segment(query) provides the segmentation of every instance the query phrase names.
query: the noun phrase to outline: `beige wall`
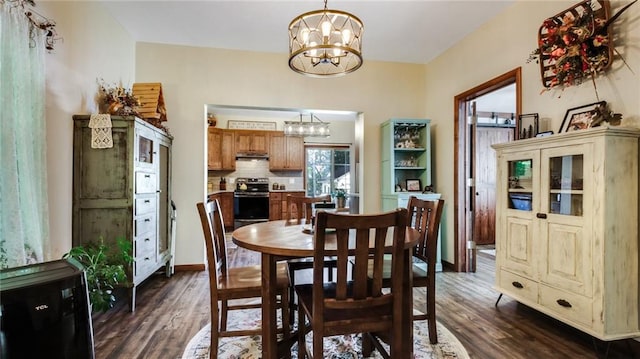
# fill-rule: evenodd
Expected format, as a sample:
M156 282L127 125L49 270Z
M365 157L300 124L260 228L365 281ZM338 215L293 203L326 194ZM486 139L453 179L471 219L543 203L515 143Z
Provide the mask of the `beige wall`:
M522 67L522 113L538 112L543 120L549 122L551 130L557 133L567 109L597 101L593 85L590 81L578 86L568 88L563 92L555 90L541 94L542 87L539 64L526 62L529 53L537 47L537 32L543 20L574 5L576 1L519 1L497 17L460 42L426 66L426 117L433 119L435 148L433 160L436 188L447 202L444 216L446 220L444 227L443 260L453 263L454 257L453 247L454 191L454 148L453 97L515 68ZM640 37L640 25L637 20L640 15L640 6L633 5L612 27L617 34L616 48L624 57L632 72L619 60L615 60L607 75L596 80L599 97L611 104L612 111L623 113L623 125L640 127L640 48L638 44ZM613 11L629 2L615 0L611 2Z
M119 24L105 12L101 5L95 2L63 1L49 2L38 2L37 12L56 21L56 32L63 38L56 43L54 52L46 55L46 107L48 187L51 248L50 259L58 259L71 248L72 204L72 163L73 127L72 114L96 112L97 78L103 78L108 84L121 82L126 86L130 86L134 81L135 43Z
M286 54L272 54L144 43L138 43L136 58L136 82L161 82L168 114L168 126L175 137L173 152L173 198L178 209L176 252L176 264L203 263L202 234L194 203L203 200L206 189L204 104L290 108L309 108L325 110L346 110L364 113L364 140L360 151L364 165L364 183L360 186L365 212L378 211L380 199L379 166L379 124L391 117L422 117L424 92L424 66L366 61L360 70L347 76L334 79L320 79L304 77L288 69Z
M523 112L537 112L549 121L556 132L567 108L595 101L593 87L588 83L564 91L539 94L542 88L537 64L525 64L529 53L535 48L537 31L543 19L573 5L573 1L526 1L522 0L426 66L366 61L360 70L343 78L331 79L306 78L288 70L285 54L270 54L142 43L136 44L97 2L40 2L39 12L55 20L58 32L65 40L57 44L55 53L47 56L47 124L48 172L52 258L57 258L71 247L72 118L74 113L89 113L95 111L96 78L103 78L108 82L162 82L169 120L168 125L174 137L173 195L178 207L176 264L203 263L202 240L194 203L203 199L206 186L204 105L208 103L226 105L347 110L364 113L363 121L357 121L356 133L363 138L360 148L362 166L360 192L365 212L375 212L380 207L379 188L379 124L391 117L426 117L432 119L434 142L434 185L447 201L443 239L444 259L453 262L453 96L521 65L523 72ZM640 126L640 67L639 26L640 6L631 7L613 27L619 35L617 48L634 71L629 71L618 59L606 76L597 80L599 97L611 103L614 111L624 113L624 124ZM619 8L623 1L613 0L612 8Z

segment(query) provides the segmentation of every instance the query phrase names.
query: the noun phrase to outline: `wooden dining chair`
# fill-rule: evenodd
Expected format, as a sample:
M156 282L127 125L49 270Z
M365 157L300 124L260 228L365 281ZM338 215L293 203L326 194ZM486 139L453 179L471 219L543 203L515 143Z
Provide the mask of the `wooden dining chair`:
M319 203L331 203L331 195L324 195L315 197L287 195L287 208L285 218L285 225L301 225L304 219L304 224L311 225L313 218L313 205ZM313 258L291 258L286 261L288 262L290 279L292 286L295 285L295 275L296 271L309 269L313 268ZM327 277L332 280L335 263L330 257L325 260L325 266L327 269ZM290 302L290 314L291 318L295 318L295 312L296 306L293 288L290 292L289 304Z
M287 195L287 206L285 214L285 219L287 224L301 224L303 219L306 224L311 224L313 213L313 204L318 203L327 203L331 202L331 195L326 195L314 197L290 195Z
M417 229L421 235L420 243L414 248L412 259L413 287L424 287L426 291L426 311L421 314L415 314L413 320L427 320L428 331L431 344L437 344L435 297L435 268L437 245L437 241L441 217L444 205L444 199L434 200L421 200L414 196L410 196L408 206L409 223L410 227ZM383 285L390 289L392 276L391 269L391 259L385 256L384 262L383 279ZM370 277L373 277L373 263L370 263L369 270Z
M393 335L393 331L400 318L400 313L394 313L394 298L399 293L392 291L383 291L383 261L387 232L393 229L393 238L392 261L403 257L404 245L407 222L407 210L402 208L388 213L368 215L330 213L322 211L317 213L314 237L314 253L313 282L309 284L294 285L298 300L298 318L299 328L298 335L299 357L323 358L323 338L329 336L362 333L363 349L363 356L368 357L374 346L386 358L399 349L402 338L398 335ZM327 283L324 279L324 267L322 263L326 256L325 241L336 241L337 255L337 268L335 281ZM394 266L394 280L403 281L402 265L398 264ZM310 329L313 334L313 347L310 351L306 346L305 335ZM377 339L382 336L389 341L391 351L387 352ZM367 271L369 258L373 258L373 278L369 279ZM308 317L308 326L300 325L305 322ZM350 238L350 232L355 232L354 238Z
M219 337L261 335L261 328L234 330L227 330L227 317L229 311L257 308L261 308L261 303L235 302L231 305L230 300L261 298L262 292L261 286L262 274L260 265L241 267L228 267L227 261L226 240L224 235L222 214L220 209L218 199L205 203L197 203L197 208L199 213L205 240L209 278L211 314L211 341L210 358L217 358ZM278 306L282 313L282 326L278 330L286 335L290 332L289 299L289 288L288 267L284 263L277 266L277 287L280 300Z

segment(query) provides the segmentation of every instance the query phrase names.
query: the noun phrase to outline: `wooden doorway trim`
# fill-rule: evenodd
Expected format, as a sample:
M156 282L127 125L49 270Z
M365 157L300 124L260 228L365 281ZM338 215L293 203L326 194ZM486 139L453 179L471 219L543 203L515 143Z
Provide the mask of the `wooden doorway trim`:
M456 271L461 272L467 272L467 231L468 231L466 218L468 214L466 204L468 196L468 189L465 176L467 163L466 164L465 157L469 140L465 137L467 123L466 118L462 115L465 111L464 107L466 102L512 83L515 83L516 93L516 121L521 112L521 92L522 88L521 81L521 68L519 67L499 76L462 93L454 97L454 176L455 180L454 199L454 249L455 253L454 266Z

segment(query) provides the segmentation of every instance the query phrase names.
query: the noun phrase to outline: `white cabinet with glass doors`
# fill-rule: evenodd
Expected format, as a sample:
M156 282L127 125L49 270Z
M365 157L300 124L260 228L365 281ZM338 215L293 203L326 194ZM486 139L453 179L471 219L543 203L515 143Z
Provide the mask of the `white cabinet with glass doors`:
M540 138L517 141L493 146L497 150L496 285L498 291L602 340L612 340L640 336L640 326L638 312L638 200L639 188L638 163L640 130L603 127Z

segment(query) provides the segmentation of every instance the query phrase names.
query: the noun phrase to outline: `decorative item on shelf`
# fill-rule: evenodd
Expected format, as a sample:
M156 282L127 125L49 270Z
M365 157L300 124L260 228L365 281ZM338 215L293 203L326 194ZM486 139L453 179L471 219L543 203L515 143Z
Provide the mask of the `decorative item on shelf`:
M613 16L609 18L609 0L584 0L570 8L555 15L545 20L538 31L538 48L531 53L527 62L535 61L540 64L541 77L544 88L542 92L558 87L562 88L581 84L587 77L591 76L597 98L597 89L595 85L595 77L611 66L614 51L619 55L612 41L612 35L609 26L630 6L638 0L636 0L626 5Z
M518 139L533 138L538 134L539 128L539 117L538 113L533 113L529 114L523 114L518 116L517 131Z
M595 127L600 126L604 121L611 125L614 126L620 125L622 118L622 114L618 113L614 113L608 109L608 104L604 103L600 103L602 104L597 105L595 109L595 113L591 120L590 127Z
M312 137L329 137L330 135L329 123L323 122L316 116L312 113L309 114L309 122L304 122L302 112L299 116L299 121L284 121L284 132L285 136ZM316 122L313 122L315 118Z
M215 127L217 123L217 119L215 114L211 113L208 113L207 116L207 122L209 126L214 127Z
M428 185L424 187L423 193L434 193L435 191L433 185Z
M554 132L552 131L547 131L539 133L535 136L538 138L550 136L554 134Z
M420 179L407 179L406 182L406 190L410 192L421 191L421 187L422 188Z
M160 127L156 123L158 124L167 120L166 112L161 83L133 83L132 94L139 99L141 103L139 106L138 111L140 117L155 125L156 127Z
M560 133L584 129L591 127L591 123L598 113L597 109L606 107L606 100L572 108L567 110L559 131Z
M419 148L420 138L420 125L408 125L404 126L400 125L394 129L394 147L400 149L406 149Z
M129 90L120 85L111 84L111 85L106 84L102 78L99 81L99 95L98 95L101 106L100 113L107 113L112 115L129 116L133 115L140 117L138 110L140 103L139 99Z
M338 208L344 208L346 205L346 192L345 190L341 188L337 188L334 193L334 197L336 198L336 203Z
M508 178L509 184L509 188L518 188L519 186L519 179L517 176L513 176Z
M289 66L292 70L301 74L313 77L334 77L341 76L354 71L361 67L363 61L362 56L362 37L364 28L362 21L352 14L338 10L331 10L327 8L327 0L324 0L324 9L305 13L293 19L289 25Z

